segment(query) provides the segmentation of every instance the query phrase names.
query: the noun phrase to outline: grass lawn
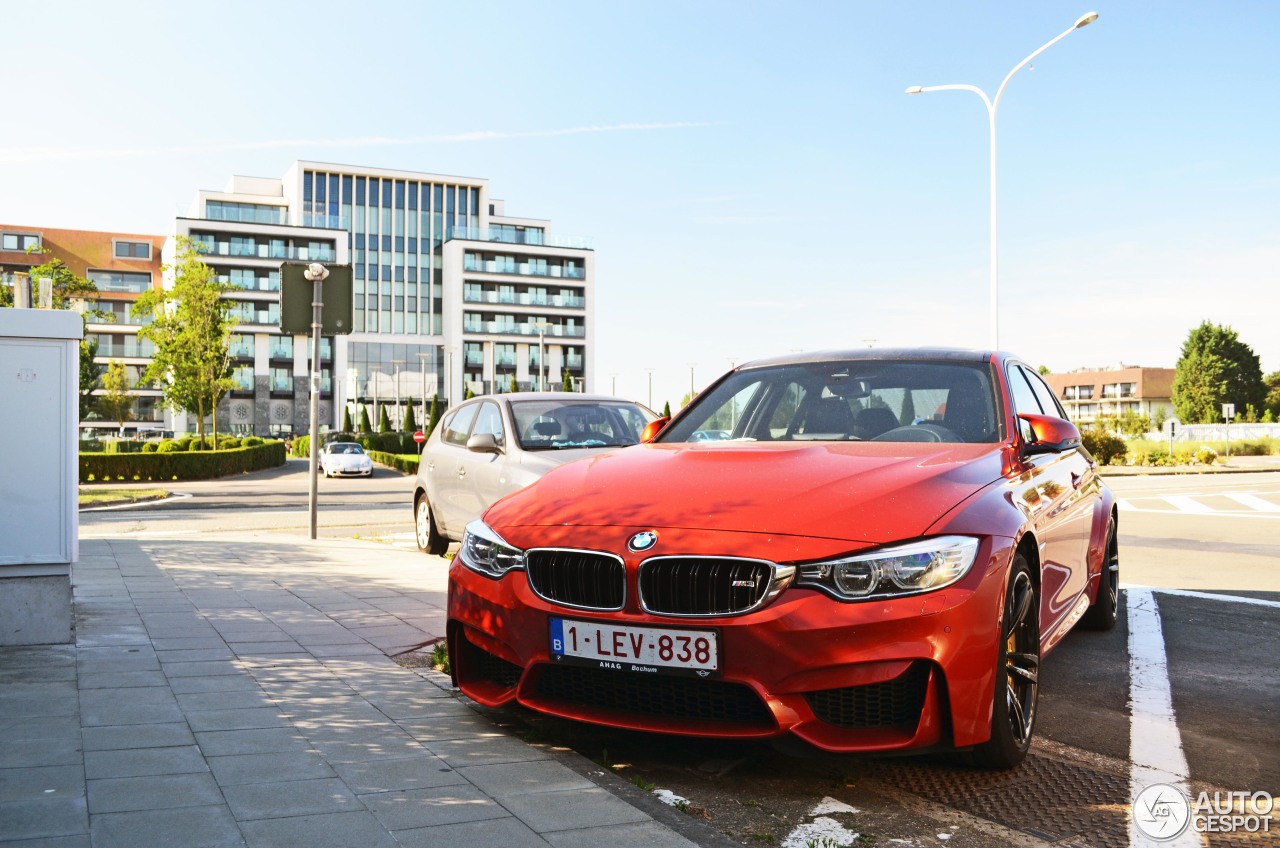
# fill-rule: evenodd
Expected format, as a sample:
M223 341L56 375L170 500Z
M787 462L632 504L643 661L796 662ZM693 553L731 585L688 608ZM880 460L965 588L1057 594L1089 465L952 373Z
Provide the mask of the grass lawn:
M167 490L154 488L140 489L105 488L91 488L81 486L79 490L79 507L115 505L162 498L168 494Z

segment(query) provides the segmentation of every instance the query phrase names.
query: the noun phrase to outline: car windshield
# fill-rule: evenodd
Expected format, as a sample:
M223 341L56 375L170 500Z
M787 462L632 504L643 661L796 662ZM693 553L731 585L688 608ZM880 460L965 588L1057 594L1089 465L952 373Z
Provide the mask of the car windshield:
M707 434L726 430L728 440L787 441L833 441L866 440L905 442L985 443L998 441L1003 435L990 370L985 364L921 360L835 360L744 369L732 375L702 397L660 436L658 442L717 441Z
M328 452L332 454L364 454L361 445L354 443L333 443L328 448Z
M510 402L516 434L521 448L529 451L630 446L639 443L645 424L657 417L641 405L622 401L571 401L530 399Z

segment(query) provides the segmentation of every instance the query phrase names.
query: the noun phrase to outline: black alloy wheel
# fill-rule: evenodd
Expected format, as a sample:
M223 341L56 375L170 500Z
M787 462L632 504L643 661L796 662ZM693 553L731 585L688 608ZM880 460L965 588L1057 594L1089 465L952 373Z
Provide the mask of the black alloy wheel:
M1038 693L1038 681L1040 665L1040 643L1038 595L1025 559L1020 553L1014 559L1007 590L997 665L992 720L992 734L990 740L974 749L971 756L977 766L994 769L1009 769L1021 763L1028 751L1033 733Z
M1113 629L1117 623L1119 592L1119 560L1116 521L1114 515L1108 523L1105 552L1097 595L1080 622L1082 628L1095 631L1108 631Z

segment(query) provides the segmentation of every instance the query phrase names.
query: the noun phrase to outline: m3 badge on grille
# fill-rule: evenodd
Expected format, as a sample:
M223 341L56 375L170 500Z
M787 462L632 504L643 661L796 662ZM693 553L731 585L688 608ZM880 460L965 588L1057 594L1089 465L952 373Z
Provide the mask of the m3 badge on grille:
M658 534L654 531L644 531L634 535L628 540L627 545L628 549L634 552L641 552L646 551L654 547L658 539Z

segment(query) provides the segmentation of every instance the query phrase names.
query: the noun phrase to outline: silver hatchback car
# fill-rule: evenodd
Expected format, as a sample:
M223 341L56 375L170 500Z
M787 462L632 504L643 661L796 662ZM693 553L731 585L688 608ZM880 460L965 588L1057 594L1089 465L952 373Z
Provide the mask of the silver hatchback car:
M451 541L460 541L468 522L479 517L494 501L527 485L558 465L639 443L646 424L658 417L642 404L607 396L553 392L545 393L516 393L477 397L449 409L426 442L421 455L413 493L416 540L421 551L443 555Z

